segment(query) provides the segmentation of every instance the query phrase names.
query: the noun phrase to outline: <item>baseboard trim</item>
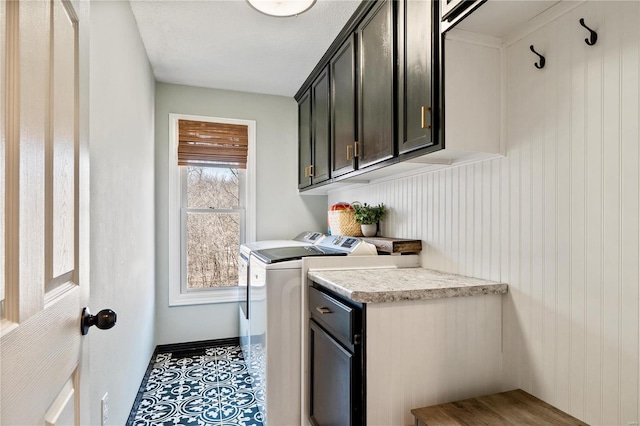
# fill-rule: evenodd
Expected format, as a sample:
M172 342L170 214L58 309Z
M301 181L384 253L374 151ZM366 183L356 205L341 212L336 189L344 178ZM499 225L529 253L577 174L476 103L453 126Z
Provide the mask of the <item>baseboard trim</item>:
M187 342L171 344L159 345L155 348L158 353L178 352L186 351L192 349L201 349L205 348L222 346L239 345L239 337L235 337L233 338L218 339L212 340L207 340L192 342Z
M147 369L144 375L137 393L131 410L129 416L127 420L126 426L134 426L135 417L141 402L147 383L158 353L158 349L157 345L154 351L149 362Z

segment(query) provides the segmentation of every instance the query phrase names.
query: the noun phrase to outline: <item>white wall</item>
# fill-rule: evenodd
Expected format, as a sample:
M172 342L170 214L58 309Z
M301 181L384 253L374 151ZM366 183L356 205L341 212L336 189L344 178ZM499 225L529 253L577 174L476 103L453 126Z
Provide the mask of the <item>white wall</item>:
M91 284L90 307L93 314L103 308L111 308L119 314L116 326L107 332L93 328L89 334L91 387L91 424L100 425L100 398L109 391L109 424L120 425L125 424L154 348L155 283L154 244L154 79L128 2L97 1L91 3L90 86L90 146Z
M423 239L423 267L507 282L511 291L504 301L503 384L504 390L518 387L591 424L625 424L639 420L639 180L639 124L640 2L588 2L507 48L508 74L507 152L505 158L329 194L328 205L342 199L373 203L383 202L393 209L382 227L384 235ZM598 44L590 48L583 42L588 33L577 24L580 17L599 32ZM533 67L536 58L529 50L530 43L546 54L547 66L541 71Z
M175 113L250 120L256 120L257 140L257 213L256 234L257 240L291 238L303 230L323 230L326 226L326 197L300 197L297 193L297 103L291 98L202 88L161 83L156 84L156 207L157 295L156 336L159 344L237 337L239 332L237 303L216 304L173 307L168 307L168 216L168 170L169 130L168 113Z

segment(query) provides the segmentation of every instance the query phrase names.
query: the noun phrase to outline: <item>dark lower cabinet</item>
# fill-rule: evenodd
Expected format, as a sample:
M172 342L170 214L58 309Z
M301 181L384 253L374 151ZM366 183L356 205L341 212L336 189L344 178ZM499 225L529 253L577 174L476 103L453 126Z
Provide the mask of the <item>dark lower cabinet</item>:
M311 320L310 326L311 384L311 395L310 414L314 424L319 426L338 425L353 425L358 423L354 421L355 414L352 409L353 401L352 379L354 367L354 354L345 349L327 333L319 327L315 321Z
M310 420L316 426L361 426L365 425L364 402L364 356L362 336L363 324L363 308L338 299L327 290L320 290L314 287L309 287L309 305L311 316L309 328L309 368Z

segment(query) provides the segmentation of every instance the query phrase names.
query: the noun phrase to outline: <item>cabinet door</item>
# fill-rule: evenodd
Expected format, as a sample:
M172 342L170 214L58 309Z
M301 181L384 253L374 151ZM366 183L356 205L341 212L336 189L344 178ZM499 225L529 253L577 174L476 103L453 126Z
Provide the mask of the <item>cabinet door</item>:
M335 425L349 425L360 424L353 417L353 384L352 380L354 356L334 340L311 319L310 327L310 416L316 426Z
M359 90L359 125L358 129L359 143L356 150L359 168L363 168L394 156L395 151L394 140L394 57L393 2L389 0L379 2L367 15L357 29L358 40L360 81Z
M301 98L298 105L299 123L299 179L298 188L304 188L311 185L311 181L309 169L312 164L311 152L311 100L310 91L308 90Z
M398 90L398 137L399 153L404 153L435 144L435 140L432 135L432 109L433 103L432 88L433 76L432 72L433 54L432 31L434 20L433 2L426 0L400 0L398 14L398 53L399 57Z
M327 67L316 79L312 85L311 89L312 93L312 131L313 167L311 173L312 184L319 183L329 179L329 159L330 111L329 72Z
M355 169L354 144L357 139L356 132L356 96L355 73L355 36L351 35L330 61L331 93L332 98L331 107L331 130L332 152L332 176L338 176L351 171Z

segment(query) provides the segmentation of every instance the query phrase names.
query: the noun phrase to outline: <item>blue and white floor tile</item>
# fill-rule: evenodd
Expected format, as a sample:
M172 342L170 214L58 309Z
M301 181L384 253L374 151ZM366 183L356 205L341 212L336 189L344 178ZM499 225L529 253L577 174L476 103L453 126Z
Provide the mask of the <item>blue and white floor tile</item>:
M263 426L262 415L258 408L258 402L263 399L263 394L255 389L239 346L226 346L205 349L203 354L187 356L175 356L170 353L158 354L148 380L133 425L138 426L174 425L251 426Z

